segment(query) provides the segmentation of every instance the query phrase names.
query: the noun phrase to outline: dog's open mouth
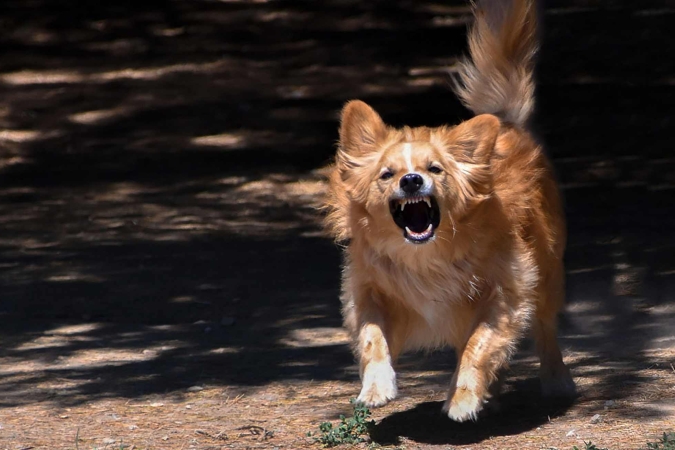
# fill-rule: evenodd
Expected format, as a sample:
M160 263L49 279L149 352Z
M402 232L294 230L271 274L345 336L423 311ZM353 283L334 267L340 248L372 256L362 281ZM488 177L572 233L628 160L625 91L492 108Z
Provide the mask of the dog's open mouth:
M435 230L439 225L440 221L440 213L438 204L434 197L410 197L394 200L390 202L390 210L395 223L399 227L404 230L404 237L409 241L415 243L425 243L434 236Z

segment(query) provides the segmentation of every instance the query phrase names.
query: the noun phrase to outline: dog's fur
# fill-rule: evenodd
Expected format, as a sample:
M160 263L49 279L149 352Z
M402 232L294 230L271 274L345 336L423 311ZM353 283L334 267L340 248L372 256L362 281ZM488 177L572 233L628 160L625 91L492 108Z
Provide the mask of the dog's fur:
M326 225L337 240L346 242L342 294L344 322L353 339L363 385L358 400L368 406L382 406L398 394L393 364L405 349L434 348L448 345L456 348L458 363L443 410L455 421L474 419L498 388L500 375L524 332L531 327L541 362L540 376L544 394L573 395L575 386L562 358L556 338L557 315L563 304L565 227L559 196L549 163L526 126L534 105L533 59L537 49L535 8L530 0L491 0L475 7L476 20L469 34L470 58L462 62L455 89L461 101L478 116L454 126L395 129L385 125L377 113L362 101L351 101L343 108L337 157L331 169ZM423 233L401 228L393 218L394 210L412 197L403 191L402 176L413 173L424 183L417 198L435 199L440 222ZM420 216L430 222L432 205Z

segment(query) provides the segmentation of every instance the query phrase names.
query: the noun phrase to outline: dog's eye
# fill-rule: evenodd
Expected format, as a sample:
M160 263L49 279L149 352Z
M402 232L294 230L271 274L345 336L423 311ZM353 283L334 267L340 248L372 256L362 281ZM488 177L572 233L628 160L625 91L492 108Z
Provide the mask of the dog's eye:
M443 172L443 171L440 167L433 165L428 168L428 171L434 174L439 174Z
M389 170L385 170L380 176L380 179L383 180L387 180L392 178L394 174Z

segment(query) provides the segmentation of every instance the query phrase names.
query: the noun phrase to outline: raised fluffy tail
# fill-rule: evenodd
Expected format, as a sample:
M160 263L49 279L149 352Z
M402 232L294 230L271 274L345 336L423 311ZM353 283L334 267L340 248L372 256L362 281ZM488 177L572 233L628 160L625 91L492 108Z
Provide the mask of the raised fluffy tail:
M480 0L474 7L475 22L469 33L469 41L470 59L466 58L460 63L458 77L455 84L455 91L465 106L476 114L488 113L493 114L510 123L525 126L534 108L534 58L538 48L536 32L536 9L533 0Z

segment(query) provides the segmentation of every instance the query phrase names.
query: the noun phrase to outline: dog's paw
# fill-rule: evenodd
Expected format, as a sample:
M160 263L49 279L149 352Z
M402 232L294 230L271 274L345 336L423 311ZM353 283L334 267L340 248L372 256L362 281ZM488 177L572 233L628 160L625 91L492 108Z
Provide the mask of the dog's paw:
M568 369L565 365L561 364L556 370L540 374L541 388L543 396L551 398L572 398L576 396L576 387L574 382Z
M396 397L397 393L396 380L396 376L394 371L390 364L386 363L370 363L365 370L363 378L363 387L357 399L357 402L369 407L378 407L384 405Z
M483 398L479 397L472 391L465 388L458 388L445 403L442 410L447 414L449 418L457 422L463 422L469 420L475 421L482 410L485 403Z

